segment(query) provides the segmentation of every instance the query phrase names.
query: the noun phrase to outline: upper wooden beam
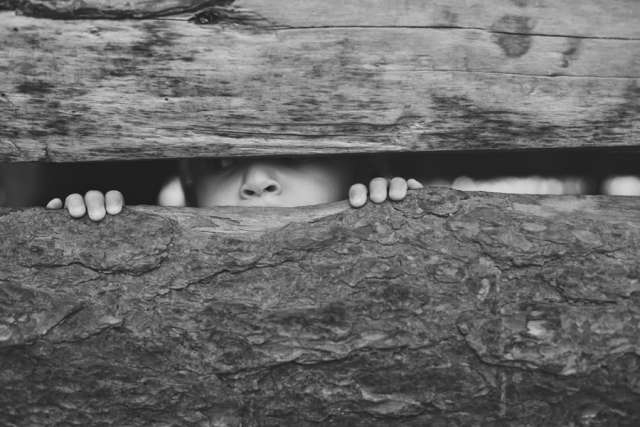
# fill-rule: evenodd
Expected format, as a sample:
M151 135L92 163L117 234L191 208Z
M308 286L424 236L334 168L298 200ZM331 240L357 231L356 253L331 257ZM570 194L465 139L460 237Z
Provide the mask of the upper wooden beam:
M244 1L171 18L126 21L112 20L49 20L0 12L0 151L0 161L65 161L213 156L334 153L361 152L637 146L640 140L640 48L638 2L586 2L575 19L558 5L530 6L524 1L499 2L494 5L449 2L449 23L445 23L444 2L403 2L402 7L386 2L340 2L331 12L323 2ZM155 13L165 16L169 5L179 2L154 2ZM97 7L101 2L55 2L58 8L92 4ZM109 2L110 6L140 8L144 2ZM562 16L581 25L559 25Z
M225 6L231 4L234 0L93 0L0 0L0 10L16 10L23 14L30 16L53 18L80 19L90 19L101 18L114 19L137 18L148 18L172 15L195 11L206 7L219 6Z
M522 34L537 34L599 37L640 38L640 26L631 24L629 20L640 15L640 2L633 0L406 0L399 2L395 0L327 0L321 1L259 0L35 0L0 0L0 9L16 9L27 15L58 18L149 18L187 13L209 7L222 7L232 11L236 17L251 15L262 18L272 24L287 27L334 26L393 26L479 28Z

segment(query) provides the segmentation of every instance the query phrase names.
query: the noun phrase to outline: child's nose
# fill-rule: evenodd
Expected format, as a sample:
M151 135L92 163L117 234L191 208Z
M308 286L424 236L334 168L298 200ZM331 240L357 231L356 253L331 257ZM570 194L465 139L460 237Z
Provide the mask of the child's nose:
M240 196L244 199L257 198L267 194L275 195L280 194L282 189L280 183L269 175L266 170L259 168L251 168L247 172L243 183L240 189Z

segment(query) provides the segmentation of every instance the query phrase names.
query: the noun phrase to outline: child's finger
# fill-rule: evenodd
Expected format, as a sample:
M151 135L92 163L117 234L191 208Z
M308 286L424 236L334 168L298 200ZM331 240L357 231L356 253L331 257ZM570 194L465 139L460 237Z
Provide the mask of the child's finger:
M54 198L47 203L46 208L49 209L59 209L63 207L63 204L61 199L59 198Z
M399 177L395 177L390 180L388 195L390 199L396 201L404 199L406 197L408 186L407 181L403 178Z
M369 186L369 197L372 201L376 203L380 203L384 202L387 198L388 182L386 178L379 177L371 179Z
M423 184L416 180L412 178L407 180L408 188L411 189L419 189L423 188Z
M77 193L73 193L66 197L65 202L65 206L69 213L72 217L77 218L82 217L86 213L86 209L84 201L82 196Z
M93 221L99 221L103 219L106 215L104 196L101 192L95 190L91 190L86 193L84 198L89 218Z
M124 205L124 198L121 192L115 190L111 190L106 193L105 198L106 210L109 214L114 215L120 213Z
M358 183L351 186L349 192L349 202L352 207L358 208L366 204L367 198L367 189L365 185L360 183Z

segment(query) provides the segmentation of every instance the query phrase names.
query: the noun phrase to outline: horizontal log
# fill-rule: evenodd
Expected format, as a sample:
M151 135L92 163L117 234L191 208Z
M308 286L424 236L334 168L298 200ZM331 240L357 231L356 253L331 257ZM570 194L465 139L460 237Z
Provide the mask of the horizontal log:
M406 201L349 209L345 202L319 207L259 210L232 208L206 210L133 207L98 224L40 208L0 211L0 425L361 425L586 425L593 426L638 425L640 417L640 202L637 198L524 196L474 193L432 188L410 194Z
M277 23L290 10L282 3L274 3L267 18L243 10L224 8L203 16L213 25L197 25L195 21L164 19L130 21L98 20L50 20L0 13L0 118L0 161L66 161L216 156L409 151L638 146L640 131L640 39L531 34L533 17L505 15L489 28L331 27L288 27ZM627 28L639 29L637 14L628 14Z
M215 6L224 6L234 2L231 0L132 0L43 0L0 0L0 10L14 10L29 16L76 19L99 18L121 19L126 18L144 18L165 16L199 10L203 8Z
M446 27L488 29L518 34L537 34L588 37L640 38L640 27L630 24L629 20L640 15L640 4L633 0L564 0L560 2L551 0L405 0L400 4L395 0L326 0L322 1L256 0L125 0L0 0L0 9L15 9L32 16L59 18L149 18L179 14L210 7L216 7L212 16L217 20L232 16L240 21L250 16L280 27L375 26ZM186 13L184 18L193 16Z

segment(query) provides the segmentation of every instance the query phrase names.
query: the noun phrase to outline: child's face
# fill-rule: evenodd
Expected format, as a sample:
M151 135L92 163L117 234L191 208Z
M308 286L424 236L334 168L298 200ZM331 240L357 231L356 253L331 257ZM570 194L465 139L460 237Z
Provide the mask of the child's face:
M236 159L211 160L202 165L195 180L195 190L198 207L224 206L271 206L288 207L321 204L345 199L355 174L351 163L345 159L331 158L244 158Z

